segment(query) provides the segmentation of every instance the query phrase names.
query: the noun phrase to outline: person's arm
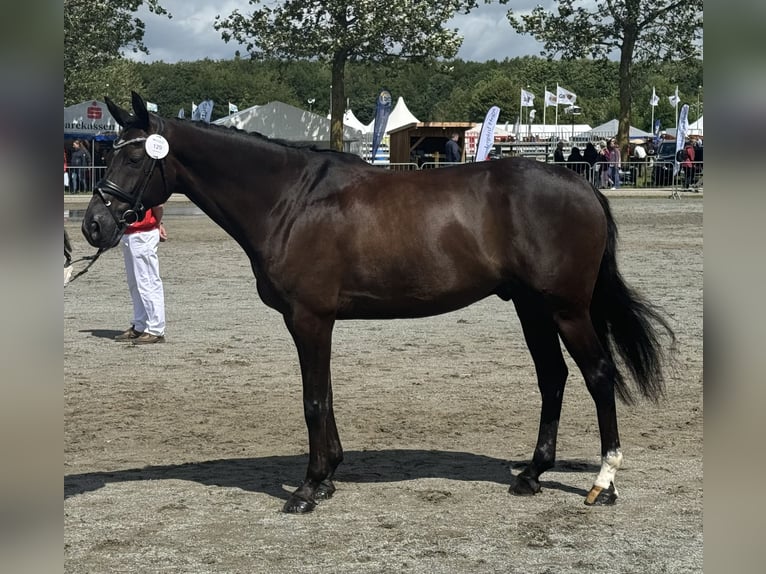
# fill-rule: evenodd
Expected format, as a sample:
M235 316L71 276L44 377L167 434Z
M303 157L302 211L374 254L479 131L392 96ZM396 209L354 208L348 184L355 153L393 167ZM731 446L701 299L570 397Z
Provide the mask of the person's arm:
M164 241L167 240L167 233L164 225L162 221L162 218L164 214L164 204L152 207L152 211L158 223L160 235L160 241Z

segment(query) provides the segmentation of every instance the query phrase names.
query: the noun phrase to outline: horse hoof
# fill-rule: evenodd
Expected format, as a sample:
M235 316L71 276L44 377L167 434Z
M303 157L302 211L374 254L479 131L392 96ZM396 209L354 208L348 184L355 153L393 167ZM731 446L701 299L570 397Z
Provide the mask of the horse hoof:
M516 496L532 496L542 491L539 483L537 480L519 475L519 476L513 478L509 489L509 493Z
M320 501L329 500L333 495L336 489L332 481L322 481L315 491L315 500Z
M283 512L291 514L305 514L314 510L316 506L316 502L311 502L295 497L291 497L285 504L283 507Z
M618 495L613 483L610 483L610 486L606 489L594 485L586 497L584 503L589 506L615 505Z

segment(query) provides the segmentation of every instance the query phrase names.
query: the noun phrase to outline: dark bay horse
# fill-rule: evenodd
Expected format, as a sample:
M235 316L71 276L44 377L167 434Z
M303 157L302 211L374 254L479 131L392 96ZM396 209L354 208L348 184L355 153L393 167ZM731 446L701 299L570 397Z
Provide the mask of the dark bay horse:
M493 294L514 304L535 366L542 403L538 440L531 462L512 482L510 493L528 496L540 491L539 476L554 465L558 427L567 372L560 339L577 364L595 403L600 433L602 464L585 504L610 504L616 500L615 475L622 461L614 395L629 403L634 396L616 362L618 355L640 394L656 401L663 393L664 340L675 336L661 314L628 287L618 271L615 254L617 230L606 198L572 170L518 157L425 171L389 172L350 154L304 148L233 129L148 114L143 98L133 93L132 114L105 98L110 112L123 128L103 180L96 187L81 228L90 245L102 248L116 246L127 224L141 218L145 209L165 202L173 192L185 194L240 244L249 257L262 301L281 313L297 348L303 384L303 404L310 448L306 478L284 505L285 512L306 513L334 493L333 475L344 457L334 417L330 367L332 331L336 320L422 317L456 310Z

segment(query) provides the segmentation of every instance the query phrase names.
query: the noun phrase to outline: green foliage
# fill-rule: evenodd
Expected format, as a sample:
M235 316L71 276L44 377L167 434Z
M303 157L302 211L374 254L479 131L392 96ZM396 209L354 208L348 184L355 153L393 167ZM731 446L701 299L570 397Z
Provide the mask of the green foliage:
M116 78L102 79L99 86L98 73L120 60L123 51L148 52L143 42L145 28L143 22L134 15L137 9L144 4L154 13L172 16L159 5L159 0L64 0L64 78L65 106L94 97L94 91L101 92L105 90L104 84L109 83L110 87L118 84Z
M457 32L444 26L458 11L466 13L477 6L477 0L452 0L441 2L428 2L408 0L389 0L384 3L374 0L285 0L277 5L267 0L249 0L254 9L249 15L235 10L226 18L217 17L215 27L226 41L235 40L244 46L253 57L281 60L316 60L329 64L331 72L332 113L331 144L335 149L342 149L342 117L346 104L346 65L351 62L388 62L405 59L419 60L454 57L463 41Z
M618 58L619 66L617 74L609 77L619 92L619 112L617 116L620 122L618 138L624 148L632 117L634 92L636 85L633 68L634 63L645 62L693 61L701 51L703 15L703 0L556 0L557 10L553 12L539 5L530 12L518 16L511 10L508 14L509 23L520 33L530 35L543 44L542 54L551 58L558 56L565 60L577 59L587 55L596 60L605 61L609 58Z
M143 4L162 10L156 0L118 0L110 2L87 0L65 0L65 105L108 96L123 105L129 105L131 89L139 92L149 101L158 104L160 115L173 118L181 107L189 114L192 103L207 98L214 100L213 120L227 114L229 100L241 109L276 100L324 114L330 111L333 62L331 56L311 58L285 57L236 58L232 60L144 64L126 60L121 54L132 49L143 51L143 24L134 19L133 11ZM430 57L398 58L393 51L365 55L359 47L344 68L344 100L333 108L343 111L349 107L364 124L373 120L377 92L386 86L395 98L403 96L413 114L423 121L481 121L492 104L501 107L500 123L514 123L519 113L520 88L530 89L536 96L537 123L543 122L542 103L545 88L553 92L557 83L576 93L583 113L576 121L596 125L621 115L621 62L606 59L576 58L555 59L532 56L480 63ZM672 53L658 49L648 51L654 55L631 64L628 87L630 124L649 131L652 111L648 104L653 85L661 99L654 113L665 128L675 125L674 110L666 100L678 84L682 103L690 103L690 121L699 117L698 100L702 103L703 66L700 59L686 57L685 51ZM547 109L547 121L552 124L554 108ZM338 3L324 2L328 10ZM360 8L364 1L351 4ZM439 7L437 15L446 13Z

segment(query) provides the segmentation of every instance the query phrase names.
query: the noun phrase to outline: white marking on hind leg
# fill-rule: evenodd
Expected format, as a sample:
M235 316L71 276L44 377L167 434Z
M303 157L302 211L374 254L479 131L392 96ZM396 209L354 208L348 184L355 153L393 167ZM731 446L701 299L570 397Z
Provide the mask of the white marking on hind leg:
M623 456L620 449L607 451L606 455L602 457L602 465L599 473L593 485L603 488L608 488L614 481L615 476L623 461Z

